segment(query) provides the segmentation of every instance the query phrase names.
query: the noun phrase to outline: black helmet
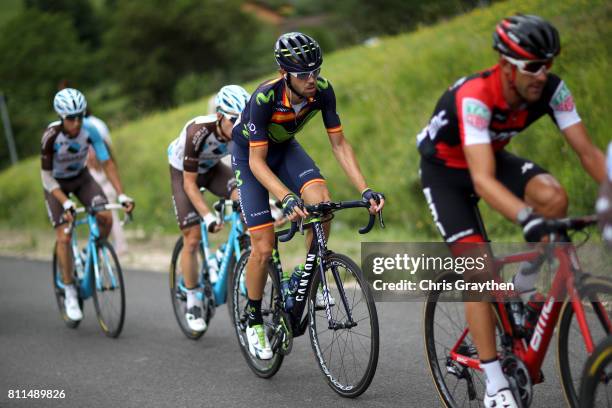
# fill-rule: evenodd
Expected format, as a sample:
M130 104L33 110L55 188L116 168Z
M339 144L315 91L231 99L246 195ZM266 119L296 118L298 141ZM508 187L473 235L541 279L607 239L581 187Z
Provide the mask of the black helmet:
M318 43L311 37L302 33L296 32L289 32L281 35L275 43L275 57L276 61L280 67L288 72L303 72L315 70L322 65L322 52Z
M558 55L560 51L560 41L558 32L556 28L538 16L518 14L514 16L506 18L496 25L496 29L493 35L493 48L497 50L502 54L515 59L526 60L541 60L550 59Z

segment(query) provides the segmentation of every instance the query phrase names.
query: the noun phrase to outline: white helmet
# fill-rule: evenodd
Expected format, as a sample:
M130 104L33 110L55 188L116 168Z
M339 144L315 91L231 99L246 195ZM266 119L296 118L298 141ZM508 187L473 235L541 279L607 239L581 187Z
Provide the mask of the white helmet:
M237 85L228 85L223 87L222 87L215 97L215 105L216 111L221 113L230 119L236 119L244 109L251 95L243 88Z
M84 113L87 107L87 102L83 94L78 90L71 88L66 88L61 90L55 95L53 103L54 109L63 120L68 116Z

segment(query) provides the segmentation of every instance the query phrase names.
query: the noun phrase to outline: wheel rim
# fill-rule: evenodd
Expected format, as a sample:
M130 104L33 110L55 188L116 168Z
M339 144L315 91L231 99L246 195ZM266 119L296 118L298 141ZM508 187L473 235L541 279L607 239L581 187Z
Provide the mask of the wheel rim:
M365 292L366 288L361 286L366 284L360 281L351 270L349 266L334 259L335 266L339 274L353 320L358 325L352 328L335 330L329 328L329 322L325 310L316 310L314 298L310 299L309 311L310 315L310 334L317 361L333 388L339 392L349 394L359 388L369 375L369 371L376 368L371 366L378 348L377 340L378 336L376 312L372 305L368 303ZM335 305L331 307L331 315L333 320L337 322L348 322L346 310L342 303L341 296L330 268L326 272L326 277L329 293L335 299ZM317 280L318 285L317 291L322 288L322 284Z

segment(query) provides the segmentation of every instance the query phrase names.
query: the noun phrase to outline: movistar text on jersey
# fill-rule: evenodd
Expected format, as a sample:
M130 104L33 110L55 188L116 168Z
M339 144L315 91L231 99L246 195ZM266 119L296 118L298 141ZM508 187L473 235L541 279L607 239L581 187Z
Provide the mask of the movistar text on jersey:
M462 274L467 271L478 270L483 270L485 267L485 262L486 254L479 257L472 257L468 256L460 257L454 257L426 256L424 253L419 256L412 256L408 254L396 254L395 256L385 257L374 257L372 265L372 272L377 275L390 270L402 270L407 271L411 274L415 274L418 271L453 271L459 274Z

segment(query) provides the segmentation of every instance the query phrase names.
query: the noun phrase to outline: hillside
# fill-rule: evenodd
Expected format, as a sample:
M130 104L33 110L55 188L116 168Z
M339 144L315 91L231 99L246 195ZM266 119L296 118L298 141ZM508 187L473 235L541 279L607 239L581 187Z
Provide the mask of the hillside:
M519 12L539 14L553 22L562 34L562 53L552 70L565 80L572 91L581 116L596 144L602 147L610 140L612 85L606 75L610 72L611 2L571 0L560 2L537 0L503 2L415 32L382 40L379 45L371 48L360 46L326 55L322 74L333 83L345 133L351 142L370 185L386 194L388 201L385 214L390 236L396 239L435 237L418 181L418 156L415 146L415 136L427 122L437 100L445 88L460 77L493 65L497 57L491 48L491 35L494 25L501 17ZM149 231L175 231L176 226L171 204L166 149L188 119L205 112L208 96L198 101L171 111L154 114L114 130L115 149L126 191L138 201L136 222ZM552 172L570 192L572 213L591 212L597 187L580 168L580 164L550 120L544 118L510 143L510 150L534 160ZM31 158L0 174L0 226L13 228L25 224L31 227L48 227L39 178L39 158ZM334 160L320 119L315 118L298 137L328 179L334 199L355 199L357 195ZM516 228L488 210L484 214L492 236L518 236ZM360 214L344 214L338 217L339 222L361 222ZM251 92L260 81L244 85Z

